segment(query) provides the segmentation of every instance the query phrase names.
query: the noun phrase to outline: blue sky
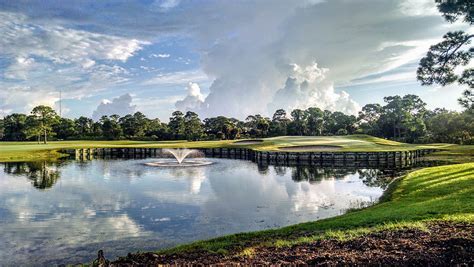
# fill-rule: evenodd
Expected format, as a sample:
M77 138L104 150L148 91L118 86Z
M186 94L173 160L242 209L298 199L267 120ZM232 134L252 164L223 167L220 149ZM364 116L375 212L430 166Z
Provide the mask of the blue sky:
M220 114L242 118L249 114L259 113L270 115L277 108L293 109L313 106L355 114L364 104L383 101L383 96L413 93L421 96L432 107L459 109L456 100L464 88L456 86L445 87L421 87L415 79L417 63L431 45L437 42L446 31L466 27L461 24L448 24L439 16L433 0L333 0L329 1L315 0L288 1L284 0L236 1L149 0L136 1L8 1L2 0L0 6L0 116L15 112L27 112L37 104L46 104L59 108L59 90L63 93L63 115L68 117L87 116L143 111L147 116L167 120L172 111L177 109L197 111L201 116L214 116Z

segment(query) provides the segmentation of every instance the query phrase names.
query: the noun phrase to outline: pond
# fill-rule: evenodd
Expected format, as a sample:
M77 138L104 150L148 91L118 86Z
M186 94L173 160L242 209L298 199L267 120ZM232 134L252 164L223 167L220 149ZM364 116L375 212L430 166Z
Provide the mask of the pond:
M125 159L80 161L68 160L59 162L1 163L0 184L0 265L47 265L69 263L89 262L95 258L98 250L103 248L108 259L130 252L151 250L232 233L269 229L340 215L349 209L368 205L378 200L387 184L397 173L391 170L363 169L328 169L308 167L260 166L250 161L212 158L213 164L208 166L181 168L162 168L143 165L153 159Z

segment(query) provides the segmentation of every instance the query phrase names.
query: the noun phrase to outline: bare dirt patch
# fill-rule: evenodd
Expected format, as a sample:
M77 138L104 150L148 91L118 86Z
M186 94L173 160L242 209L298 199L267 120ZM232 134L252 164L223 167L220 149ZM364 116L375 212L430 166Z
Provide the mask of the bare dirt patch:
M279 150L283 151L294 152L303 152L322 151L337 151L343 149L339 146L323 145L307 145L305 146L299 146L283 147L279 147Z
M245 145L260 144L264 141L260 139L256 139L254 140L242 140L234 142L233 144L241 145Z
M256 248L253 254L249 256L243 256L237 251L230 251L229 256L223 256L216 253L204 252L198 252L168 255L161 255L154 253L131 254L112 263L111 266L137 266L162 264L169 265L232 265L243 265L296 264L323 266L344 265L372 265L377 266L381 265L398 266L438 266L469 265L474 263L474 225L467 223L455 223L437 222L428 224L429 231L424 231L417 229L410 229L378 232L347 241L340 241L332 239L317 241L312 243L296 245L291 247L270 247Z

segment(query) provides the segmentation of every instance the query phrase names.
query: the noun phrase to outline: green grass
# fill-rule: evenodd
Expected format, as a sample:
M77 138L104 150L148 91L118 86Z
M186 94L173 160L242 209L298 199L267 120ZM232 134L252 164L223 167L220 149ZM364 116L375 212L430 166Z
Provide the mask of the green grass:
M35 142L0 142L0 162L17 161L46 160L55 160L62 156L62 155L56 151L61 149L84 148L98 148L121 147L132 147L141 148L145 147L150 148L201 148L220 147L228 145L231 141L200 141L196 142L178 141L163 141L159 142L147 141L92 141L86 140L88 141L56 141L48 142L48 144L39 144Z
M350 239L376 231L415 228L426 230L426 224L433 220L456 221L474 223L474 163L461 164L428 168L414 171L391 185L390 195L386 197L384 201L371 207L348 213L344 215L323 220L295 225L279 229L248 233L235 234L206 241L201 241L161 251L159 253L170 254L179 253L188 253L192 251L205 251L213 253L230 252L242 255L251 253L254 248L262 246L286 246L313 241L326 238L333 238L341 240Z
M269 138L263 139L264 141L258 144L246 145L235 143L235 140L210 141L199 141L195 142L179 141L102 141L54 141L47 144L38 144L35 142L0 142L0 161L4 162L9 161L51 160L58 159L61 155L57 152L59 149L76 148L132 147L163 148L202 148L225 147L244 147L267 151L277 151L281 147L315 145L327 145L340 147L340 151L362 151L366 152L383 151L394 151L411 150L421 148L440 148L449 150L444 156L454 157L450 153L465 153L466 151L474 155L474 146L457 146L446 144L416 145L396 142L366 135L350 135L348 136L334 136L328 137L324 136L316 137L288 136ZM456 148L463 151L450 150L451 147Z

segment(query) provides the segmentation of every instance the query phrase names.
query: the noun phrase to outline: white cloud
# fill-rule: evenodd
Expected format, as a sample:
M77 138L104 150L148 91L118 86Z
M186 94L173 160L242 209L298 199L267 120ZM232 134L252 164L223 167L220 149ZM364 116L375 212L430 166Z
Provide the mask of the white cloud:
M155 77L145 81L140 84L142 85L182 85L187 84L191 82L199 82L197 83L209 81L208 75L199 70L193 70L191 71L181 71L169 73L165 73L159 74Z
M165 12L170 10L174 8L180 4L180 0L155 0L155 1L152 6L153 9L157 9L157 10Z
M67 28L45 22L39 23L34 23L26 16L19 13L0 12L0 55L11 59L3 74L4 79L0 79L0 109L21 112L28 112L31 107L39 103L53 106L58 99L59 88L63 91L63 98L79 98L93 94L101 90L126 81L129 74L125 69L112 63L115 61L125 61L132 56L148 42L130 38L119 37Z
M8 79L16 79L25 80L27 77L28 71L34 66L35 62L34 58L29 58L21 56L18 56L13 62L5 71L4 76Z
M61 26L45 24L31 24L26 16L15 13L0 12L0 33L4 37L0 39L0 46L3 54L11 55L34 56L45 58L54 62L62 64L88 62L93 59L126 61L130 57L144 45L148 44L148 42L138 40L107 35L66 28Z
M201 92L201 90L198 84L196 83L190 82L187 87L187 96L183 99L176 102L175 105L176 109L182 111L199 111L204 102L204 96Z
M404 0L399 2L399 4L401 11L405 14L412 16L417 16L436 15L440 15L438 10L437 9L435 1L431 0Z
M385 72L417 60L424 54L429 46L447 30L443 18L437 14L429 12L416 15L406 13L399 1L388 0L356 1L332 0L309 5L296 1L288 1L274 2L270 5L264 1L238 5L227 4L217 5L223 20L206 18L202 23L197 25L195 34L202 50L202 62L204 71L210 76L216 78L205 101L205 107L200 113L205 116L226 115L244 117L249 114L256 113L268 114L275 103L271 103L274 97L280 106L307 106L317 103L322 106L325 101L330 101L327 106L342 111L357 109L357 104L345 93L336 93L332 85L346 84L354 79L376 73ZM288 89L280 92L284 97L277 96L279 89L284 88L291 74L287 66L292 63L301 66L309 66L315 58L319 67L330 69L325 74L324 84L314 84L304 89L301 82L296 82L300 95L292 95L296 91ZM417 4L414 8L420 10L424 9Z
M152 58L168 58L172 55L166 53L160 54L154 54L154 53L149 56Z
M350 114L356 114L360 108L358 104L350 98L346 92L336 93L332 82L326 79L326 74L329 70L322 68L318 68L317 64L315 63L308 66L302 67L296 64L292 64L292 70L287 79L284 87L276 92L272 102L269 105L269 110L273 111L282 108L286 110L298 109L306 109L310 107L318 107L323 110L340 111Z
M125 94L121 96L111 100L105 99L101 102L93 113L91 117L95 120L101 119L100 118L105 115L107 116L116 114L122 116L129 114L135 113L136 106L132 105L132 96L129 94Z
M24 80L20 85L45 94L60 87L65 89L65 96L83 97L104 89L113 90L114 85L128 80L126 69L108 76L102 65L114 66L110 61L126 61L151 41L160 42L165 39L172 45L186 44L186 48L200 54L201 71L181 71L160 75L136 85L145 87L179 85L195 82L202 84L212 78L214 81L200 113L205 116L224 115L242 117L254 113L268 114L273 111L268 109L278 91L284 87L291 73L287 65L309 66L315 58L319 67L330 69L325 74L325 81L335 86L317 86L318 93L325 89L326 95L338 94L343 102L347 95L331 88L342 85L349 87L352 81L374 74L387 72L410 62L416 62L426 51L428 46L436 42L445 32L465 26L446 23L436 10L433 0L377 0L355 1L340 0L322 1L317 0L295 1L279 0L265 1L207 1L196 4L174 0L164 0L152 2L125 2L114 5L97 4L92 12L83 2L65 7L57 2L24 5L13 1L4 8L13 12L0 12L0 52L2 57L9 59L9 70L2 73L6 79ZM172 59L173 64L178 63L182 66L190 63L191 56L162 53L170 49L150 54L149 58ZM28 66L19 64L14 60L19 57L35 60ZM6 110L22 108L0 102L0 109ZM19 85L0 81L1 88L12 88ZM337 109L349 108L352 102L345 101L346 105L339 103ZM58 69L63 69L60 79L56 76ZM94 74L96 69L102 69L101 75ZM137 67L137 72L150 73ZM392 76L390 81L397 82L396 76ZM82 29L94 29L93 33ZM105 20L103 13L110 14ZM156 98L164 96L157 92Z

